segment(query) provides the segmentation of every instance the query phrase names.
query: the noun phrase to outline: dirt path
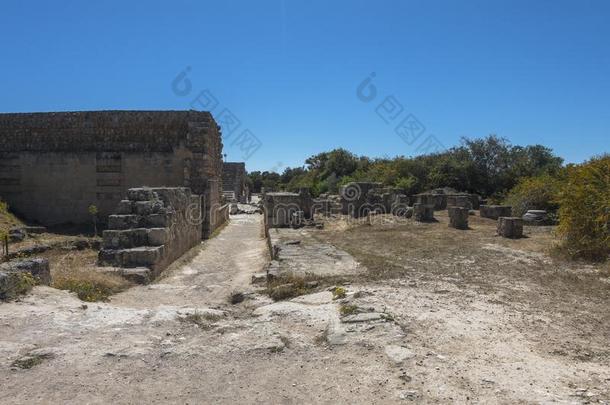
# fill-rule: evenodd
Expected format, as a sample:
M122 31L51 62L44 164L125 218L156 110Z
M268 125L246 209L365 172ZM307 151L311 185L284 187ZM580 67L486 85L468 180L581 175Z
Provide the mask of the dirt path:
M114 297L112 301L114 304L142 308L148 308L160 305L187 306L217 306L226 304L228 296L234 291L243 291L249 289L252 274L261 271L267 260L266 245L261 236L261 215L238 215L232 217L230 224L216 237L206 242L193 258L193 253L175 263L153 285L136 287Z

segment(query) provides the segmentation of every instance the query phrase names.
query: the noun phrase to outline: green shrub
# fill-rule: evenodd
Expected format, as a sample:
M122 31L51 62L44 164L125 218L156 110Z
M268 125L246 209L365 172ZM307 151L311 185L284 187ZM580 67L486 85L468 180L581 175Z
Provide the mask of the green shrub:
M563 238L562 249L574 258L583 258L591 260L607 260L610 250L610 154L593 159L581 165L569 166L567 170L567 178L559 196L560 209L559 213L560 221L558 229L559 235Z
M552 216L556 213L559 207L558 198L561 182L560 178L546 174L539 176L522 178L516 186L509 192L504 201L505 204L512 206L513 215L517 216L521 216L529 210L545 210Z

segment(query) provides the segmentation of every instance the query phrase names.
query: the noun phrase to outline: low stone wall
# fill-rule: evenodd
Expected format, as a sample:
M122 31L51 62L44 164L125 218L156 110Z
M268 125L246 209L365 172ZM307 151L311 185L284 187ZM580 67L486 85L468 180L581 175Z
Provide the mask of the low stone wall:
M202 209L201 196L193 194L189 188L178 188L137 188L128 190L127 199L120 201L115 214L109 216L108 224L109 229L103 232L103 248L99 253L98 259L100 266L114 266L124 277L144 284L159 275L161 271L187 251L201 242L202 234Z

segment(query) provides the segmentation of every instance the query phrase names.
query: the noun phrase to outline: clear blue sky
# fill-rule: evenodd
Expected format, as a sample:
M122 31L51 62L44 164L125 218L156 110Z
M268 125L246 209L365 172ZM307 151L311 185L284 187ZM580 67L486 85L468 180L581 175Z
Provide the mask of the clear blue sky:
M188 109L195 96L207 89L216 99L215 116L227 107L242 122L235 134L248 128L263 144L247 161L249 171L300 165L311 154L337 147L372 156L415 155L419 141L431 134L447 147L457 144L461 136L480 137L494 132L518 144L540 143L551 147L569 162L578 162L609 149L610 103L610 1L320 1L273 0L247 1L9 1L4 0L0 12L1 61L0 66L0 112L120 109ZM413 114L427 129L423 137L409 145L394 132L395 124L408 114ZM375 111L378 104L391 94L405 109L393 124L386 124ZM373 71L377 98L367 104L356 97L357 86ZM191 92L183 97L172 90L172 80L188 66ZM227 138L224 146L229 160L242 160L244 149ZM396 115L385 104L389 117Z

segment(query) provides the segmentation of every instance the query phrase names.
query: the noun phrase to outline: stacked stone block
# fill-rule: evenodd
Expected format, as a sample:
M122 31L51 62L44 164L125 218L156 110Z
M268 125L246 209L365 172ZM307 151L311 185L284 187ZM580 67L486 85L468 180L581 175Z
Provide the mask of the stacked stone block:
M108 230L103 231L103 248L98 255L99 265L131 270L118 270L125 276L137 282L145 283L151 280L176 259L188 250L199 243L201 239L201 223L203 215L200 196L193 194L189 188L137 188L128 190L126 199L119 202L115 214L108 216Z
M498 235L507 238L519 238L523 237L523 220L518 217L498 217L497 231Z

